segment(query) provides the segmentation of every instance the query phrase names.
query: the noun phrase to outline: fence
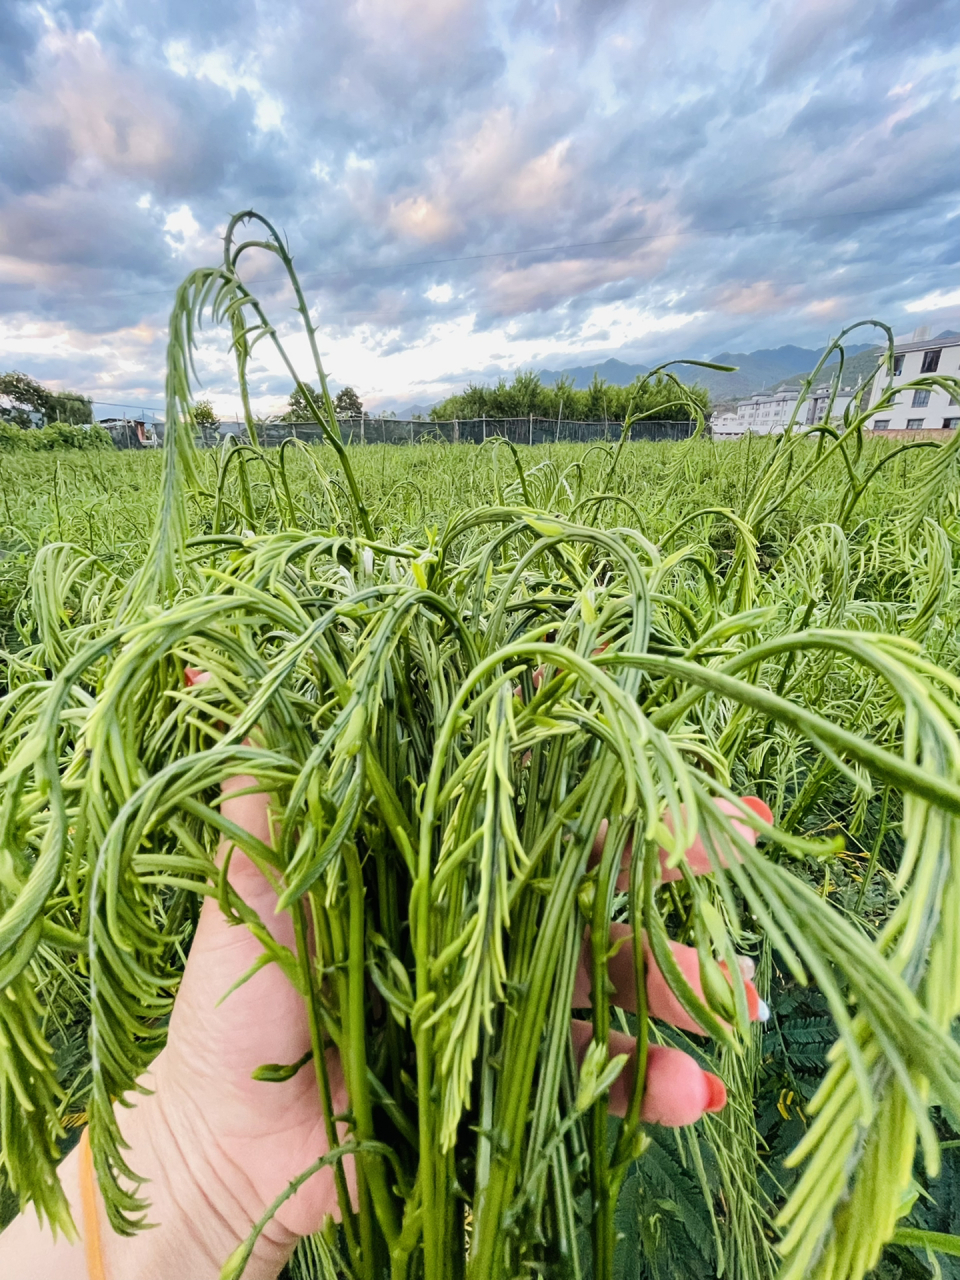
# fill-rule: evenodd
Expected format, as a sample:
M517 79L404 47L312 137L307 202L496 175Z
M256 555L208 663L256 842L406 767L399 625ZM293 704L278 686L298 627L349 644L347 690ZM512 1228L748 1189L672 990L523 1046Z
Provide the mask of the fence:
M497 436L524 445L565 442L618 441L622 432L622 423L611 422L554 420L529 416L519 418L486 418L437 422L380 417L346 418L339 420L344 439L354 444L415 444L422 441L436 440L451 443L482 443ZM693 434L696 426L694 421L641 420L630 427L630 441L683 440ZM274 445L291 436L311 442L322 443L323 431L315 422L278 422L258 425L261 444Z

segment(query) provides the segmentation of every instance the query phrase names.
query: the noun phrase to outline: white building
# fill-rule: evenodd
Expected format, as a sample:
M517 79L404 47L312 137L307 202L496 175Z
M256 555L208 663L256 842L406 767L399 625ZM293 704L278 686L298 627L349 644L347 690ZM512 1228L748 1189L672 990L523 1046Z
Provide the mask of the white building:
M955 399L939 388L909 389L897 395L895 401L869 420L866 425L876 431L955 429L960 425L960 407ZM938 373L954 377L960 376L960 336L924 338L915 333L912 337L896 340L894 350L893 387L911 382L926 373ZM869 403L874 404L880 399L887 385L888 373L884 367L876 376L870 390Z
M739 433L770 434L782 431L791 418L797 403L798 396L796 388L766 393L761 393L753 396L737 405L737 414Z
M783 431L797 410L799 387L794 386L769 393L760 393L738 403L736 412L722 415L712 423L712 432L715 439L734 439L750 432L757 434L775 434ZM832 390L828 384L813 389L800 407L796 423L799 427L810 426L823 421L826 416ZM843 389L836 395L830 420L839 421L851 398L848 389Z
M714 414L710 421L711 433L714 439L732 439L737 438L743 433L738 424L738 415L734 412L727 412L722 414Z

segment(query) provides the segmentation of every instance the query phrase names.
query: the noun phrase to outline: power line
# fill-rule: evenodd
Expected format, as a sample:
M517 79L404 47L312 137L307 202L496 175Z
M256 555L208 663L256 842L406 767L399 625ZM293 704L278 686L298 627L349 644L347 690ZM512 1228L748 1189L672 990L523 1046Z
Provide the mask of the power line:
M335 277L365 270L388 270L489 260L501 257L542 254L621 244L642 243L685 236L728 234L735 231L748 230L836 218L867 217L896 212L915 211L925 206L913 204L904 206L887 206L872 210L813 215L800 215L789 218L734 224L721 228L691 229L535 247L510 249L485 253L412 261L395 266L391 264L378 264L341 271L307 273L302 279ZM263 277L248 283L256 283L269 279Z
M724 235L739 231L754 230L837 219L867 218L902 212L915 212L928 206L915 204L884 206L873 209L793 216L787 218L735 223L719 228L700 228L527 247L517 247L496 251L393 263L370 263L329 271L311 271L301 277L302 284L312 280L347 278L366 272L396 272L423 267L487 261L502 258L557 253L609 246L646 243L683 237ZM156 290L100 292L98 298L104 300L158 296L169 296L173 286ZM254 277L245 281L247 285L280 282L281 277L275 275ZM34 290L41 286L31 285Z
M75 393L90 399L92 406L113 407L125 409L130 408L137 407L143 410L159 411L160 412L165 411L159 406L154 406L145 404L139 401L128 401L123 403L111 402L105 402L95 398L91 393L80 391Z

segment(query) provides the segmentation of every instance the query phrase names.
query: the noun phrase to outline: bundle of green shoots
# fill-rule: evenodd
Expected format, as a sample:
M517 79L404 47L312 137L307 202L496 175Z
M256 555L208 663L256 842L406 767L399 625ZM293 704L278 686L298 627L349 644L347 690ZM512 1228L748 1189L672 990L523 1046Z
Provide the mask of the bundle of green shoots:
M201 888L250 928L300 989L314 1017L313 1067L324 1081L324 1042L337 1045L349 1094L347 1135L332 1157L356 1160L357 1204L342 1203L343 1229L314 1252L331 1275L486 1280L532 1272L609 1280L615 1269L615 1209L628 1169L642 1167L648 1140L640 1114L647 1047L667 1034L647 1013L643 948L634 948L635 1018L612 1011L605 977L615 920L641 934L679 1004L715 1038L717 1068L732 1084L752 1034L735 952L766 945L798 982L817 984L836 1019L837 1041L796 1162L804 1169L778 1222L784 1279L863 1277L896 1229L919 1141L928 1172L939 1162L931 1105L960 1118L960 1049L949 1033L960 1002L960 679L925 656L926 630L951 582L950 542L938 512L955 476L956 442L931 452L905 521L891 536L919 582L889 606L865 606L851 582L884 572L882 537L854 551L853 511L870 480L894 454L865 452L860 396L839 426L789 427L754 478L742 511L697 511L654 544L638 526L600 525L628 502L616 489L621 446L611 449L598 493L572 513L569 487L522 468L499 506L464 513L411 542L393 546L372 523L327 393L313 326L284 241L252 212L231 220L222 265L193 273L179 290L171 322L163 488L146 564L127 581L76 547L46 547L32 569L30 646L7 658L0 717L0 1083L3 1164L14 1191L56 1226L68 1213L55 1173L64 1100L44 1031L43 985L52 965L67 966L90 998L90 1144L113 1226L134 1230L144 1210L113 1112L161 1047ZM903 800L898 904L875 937L795 873L840 847L801 833L811 799L829 785L849 789L853 829L877 793ZM264 338L276 346L328 437L343 483L314 464L330 515L326 527L305 527L285 474L286 451L260 453L246 387L251 349ZM199 493L191 410L191 350L204 312L229 323L251 444L225 452L210 531L189 537L190 497ZM315 399L237 268L252 247L274 253L289 274L323 391ZM757 541L786 501L838 457L849 477L834 524L813 528L771 573L761 573ZM268 874L303 946L284 955L213 862L223 832ZM278 835L272 850L229 826L219 809L219 783L240 771L271 793ZM585 927L590 926L592 1045L581 1070L570 1039L571 995ZM637 1069L624 1119L609 1116L611 1026L637 1036ZM671 959L670 937L696 946L703 999ZM723 563L702 532L724 521L736 548ZM713 875L695 878L684 855L699 833ZM737 797L760 791L777 817L771 825ZM669 484L684 486L687 446L677 446ZM255 457L268 473L266 497L248 479ZM616 887L627 842L633 847L628 890ZM682 875L661 883L660 846ZM226 1262L224 1276L242 1275L248 1247ZM185 688L187 667L211 673L208 682ZM235 238L247 222L263 227L262 239ZM590 857L603 820L609 819L599 861ZM226 500L228 472L238 478L234 508Z

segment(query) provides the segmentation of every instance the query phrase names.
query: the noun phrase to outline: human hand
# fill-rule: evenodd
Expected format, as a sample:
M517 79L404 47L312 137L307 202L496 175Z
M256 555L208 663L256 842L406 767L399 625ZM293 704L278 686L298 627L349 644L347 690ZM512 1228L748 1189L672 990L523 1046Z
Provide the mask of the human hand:
M726 1088L718 1076L702 1069L692 1056L676 1048L651 1044L647 1053L641 1120L673 1127L693 1123L707 1113L721 1110L726 1105ZM690 1033L705 1034L672 993L644 938L644 968L649 1015ZM632 931L628 925L611 923L610 943L620 945L608 963L612 1002L628 1012L637 1012ZM627 1062L609 1091L608 1106L613 1115L625 1116L633 1086L636 1054L635 1038L618 1031L610 1031L609 1056L627 1055ZM591 1005L591 948L588 928L584 938L571 1004L574 1009ZM695 948L672 942L672 955L694 993L703 1000L699 958ZM747 956L737 958L743 980L750 1020L766 1020L769 1014L752 981L755 966ZM712 865L700 834L682 856L694 875L709 874ZM756 832L739 818L742 810L723 798L714 801L717 808L731 819L734 828L742 838L756 844ZM573 1018L570 1029L578 1061L582 1061L593 1037L593 1024ZM659 848L661 882L681 880L681 867L672 865L667 849ZM617 889L628 889L633 845L626 843L617 880ZM771 809L758 797L744 797L742 803L766 822L772 822ZM605 819L599 824L590 863L600 859L609 826ZM534 691L540 691L547 669L538 665L531 675ZM674 831L669 812L663 816L667 830ZM594 649L595 656L608 648L606 642ZM523 700L522 686L515 686L514 695Z
M213 1212L232 1224L232 1247L247 1235L250 1225L293 1179L329 1149L318 1084L312 1060L286 1082L255 1081L253 1071L267 1063L295 1063L311 1050L310 1028L304 1000L277 965L267 964L236 989L230 991L262 956L263 948L246 927L229 924L214 897L205 898L172 1016L167 1045L152 1066L153 1085L164 1137L181 1155L188 1186L200 1187ZM260 1238L247 1275L276 1275L300 1237L318 1230L327 1214L338 1211L333 1169L325 1168L308 1180L279 1210ZM218 850L218 865L230 853L228 877L233 890L254 910L278 942L297 952L290 914L276 914L276 890L247 856L225 839ZM221 809L223 816L264 843L272 844L269 798L251 776L236 776L223 782ZM347 1099L338 1057L329 1050L327 1065L334 1115L346 1110ZM205 674L187 669L188 683L205 683Z
M154 1276L159 1255L164 1260L163 1274L216 1275L222 1263L288 1183L330 1148L316 1074L310 1061L290 1080L269 1083L252 1079L256 1068L268 1062L296 1063L311 1049L310 1027L304 1001L277 964L267 964L233 990L263 955L263 947L247 929L225 920L216 898L206 897L172 1016L168 1041L145 1082L155 1091L121 1116L121 1128L131 1147L131 1163L148 1177L154 1218L165 1228L126 1239L103 1233L108 1275ZM642 1118L649 1123L684 1125L724 1106L727 1094L721 1081L679 1050L653 1045L648 1052ZM316 1230L339 1206L331 1169L323 1169L283 1203L258 1240L246 1273L248 1280L274 1280L301 1237ZM276 889L244 853L224 839L217 854L219 864L230 854L229 881L234 891L258 915L279 943L296 951L293 923L287 913L276 914ZM223 783L221 809L225 818L266 845L272 844L269 798L251 776L237 776ZM700 1030L670 991L646 948L646 992L651 1015L690 1031ZM633 959L628 926L613 924L610 939L625 942L607 966L616 1004L631 1012L634 1007ZM609 1094L611 1112L624 1115L632 1087L634 1040L612 1031L610 1053L630 1056ZM15 1258L37 1259L47 1270L22 1274L76 1276L75 1259L56 1245L56 1271L49 1270L52 1253L10 1237ZM326 1059L334 1115L347 1110L348 1101L337 1057L331 1050ZM585 940L572 1005L581 1008L590 1002L589 940ZM674 955L693 989L700 990L697 952L674 943ZM574 1047L582 1058L592 1037L592 1024L575 1019L570 1026ZM710 869L699 839L686 854L695 873ZM744 961L749 1013L754 1018L762 1010ZM677 877L661 849L663 879ZM625 851L619 882L629 873L630 848ZM203 683L203 673L187 672L191 683ZM605 823L597 836L597 857L605 835ZM741 834L754 840L753 831L741 824Z
M0 1274L27 1280L84 1280L98 1272L88 1269L84 1251L97 1237L105 1275L130 1280L152 1280L180 1276L193 1280L213 1280L269 1204L330 1147L312 1061L285 1082L256 1082L251 1073L268 1062L296 1063L312 1046L305 1003L277 965L266 965L219 1003L261 957L264 949L246 927L228 924L215 897L206 897L172 1014L167 1044L141 1082L150 1092L116 1109L130 1164L145 1180L151 1219L159 1228L125 1237L109 1231L96 1196L81 1212L83 1178L77 1149L63 1161L59 1172L83 1243L42 1231L39 1220L22 1214L0 1235ZM322 1169L285 1202L257 1240L244 1280L275 1280L301 1236L317 1230L338 1204L330 1169ZM296 950L291 917L276 914L276 891L242 851L221 840L218 864L230 853L229 880L233 889L259 916L279 943ZM270 844L269 800L252 777L239 776L223 783L222 814L239 828ZM344 1111L347 1097L335 1052L326 1056L334 1115ZM353 1166L345 1162L348 1182L352 1182Z
M215 900L207 898L175 1009L168 1046L157 1063L158 1085L168 1107L178 1098L176 1126L205 1133L204 1142L226 1174L229 1194L239 1203L250 1203L252 1221L292 1178L328 1148L312 1063L284 1084L254 1082L252 1072L265 1061L296 1062L311 1046L304 1002L276 965L268 965L217 1007L217 999L259 958L261 947L245 928L227 925ZM680 1050L654 1045L648 1053L642 1117L648 1124L685 1125L726 1104L724 1083ZM331 1172L324 1169L283 1205L257 1247L274 1260L291 1249L298 1236L317 1229L325 1213L337 1211ZM293 931L288 915L275 915L275 890L248 858L236 849L231 857L230 878L233 888L270 926L277 940L294 949ZM268 799L248 776L224 783L223 815L268 845L271 841ZM691 1032L700 1030L673 995L645 945L647 995L650 1014ZM627 925L612 925L611 941L624 943L608 965L614 1001L629 1012L635 1009L632 946ZM629 1062L611 1089L609 1104L615 1114L624 1114L632 1085L634 1043L631 1037L611 1032L611 1054L628 1053ZM674 944L674 955L692 988L701 993L697 951ZM589 940L585 940L573 997L574 1008L589 1004ZM327 1067L336 1092L335 1111L346 1110L347 1102L336 1054L329 1054ZM752 1019L763 1011L751 979L751 961L740 962ZM592 1038L592 1024L573 1019L570 1031L581 1058ZM709 861L699 837L685 855L694 873L709 871ZM627 846L618 882L624 888L632 852ZM661 849L662 878L679 878ZM735 823L743 836L753 842L756 833L743 823ZM758 801L746 801L769 819L769 810ZM596 855L602 847L606 823L597 836ZM718 807L733 815L736 808L721 800Z

